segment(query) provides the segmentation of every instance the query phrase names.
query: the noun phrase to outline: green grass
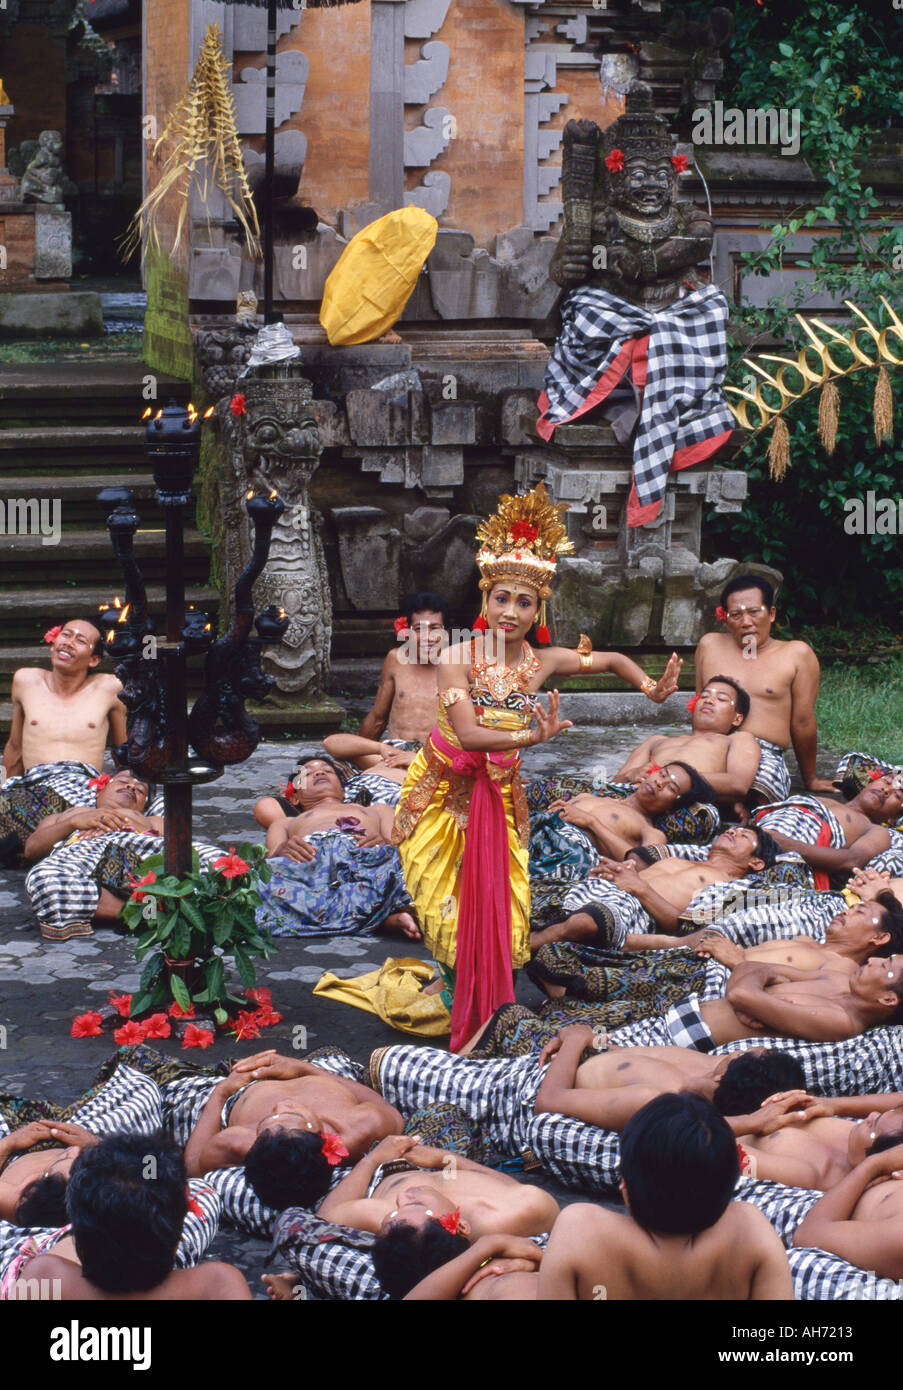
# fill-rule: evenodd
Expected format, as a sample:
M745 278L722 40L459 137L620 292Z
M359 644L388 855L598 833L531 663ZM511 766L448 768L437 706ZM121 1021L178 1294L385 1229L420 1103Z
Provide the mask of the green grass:
M83 341L72 338L47 338L0 341L0 363L29 363L65 360L77 360L94 356L126 355L140 358L142 346L142 331L140 327L136 329L93 338Z
M903 764L903 654L851 667L841 662L824 667L816 710L820 745L844 752L855 750L865 752L896 764Z

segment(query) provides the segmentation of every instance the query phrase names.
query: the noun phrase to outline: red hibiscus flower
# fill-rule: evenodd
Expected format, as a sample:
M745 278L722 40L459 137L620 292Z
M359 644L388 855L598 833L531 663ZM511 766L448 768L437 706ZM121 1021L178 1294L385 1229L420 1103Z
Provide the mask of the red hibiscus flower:
M114 1040L118 1046L124 1046L142 1042L146 1036L144 1026L133 1019L114 1031Z
M164 1039L171 1036L171 1026L165 1013L159 1012L146 1019L143 1023L145 1038Z
M622 151L618 148L614 148L605 159L605 164L611 173L620 172L624 167L624 156Z
M682 154L678 154L672 157L672 161L673 166L678 173L685 171L688 166L688 161L686 156Z
M230 408L231 412L236 419L246 414L246 406L245 395L242 393L237 393L230 399Z
M206 1222L207 1218L202 1208L195 1198L189 1195L188 1204L188 1212L201 1220Z
M236 1017L233 1035L238 1041L251 1039L259 1037L260 1030L256 1014L241 1010Z
M75 1038L102 1036L101 1013L89 1011L74 1018L69 1035Z
M538 529L530 523L524 520L519 520L514 523L511 528L511 534L515 542L531 543L536 540L539 534Z
M403 615L401 615L394 620L393 627L396 633L406 632L409 628L409 623L407 617Z
M282 1014L275 1011L268 1005L262 1005L253 1015L253 1019L259 1028L272 1027L282 1021Z
M886 774L881 770L876 768L869 771L868 776L869 781L872 782L878 780Z
M295 790L293 782L289 781L281 788L278 794L287 799L293 794Z
M110 992L109 997L109 1003L119 1014L123 1018L128 1019L130 1015L132 996L131 994L126 994L116 995Z
M214 1044L214 1035L210 1030L200 1028L190 1023L186 1028L182 1042L183 1049L198 1047L204 1049Z
M52 627L45 632L43 637L44 643L52 644L60 634L61 630L61 625L59 624Z
M272 991L267 987L256 987L246 991L247 998L255 1002L262 1007L272 1007Z
M447 1213L439 1218L439 1223L452 1235L458 1234L461 1216L461 1211L459 1206L451 1213Z
M321 1136L323 1140L321 1151L330 1166L337 1166L345 1158L349 1156L349 1150L337 1135L324 1131Z
M99 791L104 789L112 779L110 774L102 773L88 781L88 787L93 788Z
M131 900L138 903L144 902L147 896L146 892L140 890L141 885L154 883L156 880L156 876L153 871L149 871L142 879L136 879L134 875L130 874L128 880L129 884L134 890L131 895Z
M658 771L662 770L662 766L653 761L649 765L648 769L647 769L649 773L654 773Z
M715 608L715 620L723 623L727 621L727 613L723 606L720 605Z
M699 700L699 695L693 695L687 702L686 708L688 713L692 714Z
M244 875L249 872L250 866L242 859L234 853L234 848L230 846L229 853L213 863L213 868L221 872L223 877L230 880Z
M188 1010L183 1010L181 1006L176 1001L168 1008L168 1013L171 1018L190 1018L195 1016L194 1004L190 1005Z

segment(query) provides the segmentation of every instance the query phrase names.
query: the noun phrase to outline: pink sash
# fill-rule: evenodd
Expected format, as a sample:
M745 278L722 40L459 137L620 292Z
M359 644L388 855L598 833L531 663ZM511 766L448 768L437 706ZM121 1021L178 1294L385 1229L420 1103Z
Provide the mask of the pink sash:
M429 739L438 752L450 760L453 772L474 778L461 870L457 920L455 982L451 1023L451 1051L456 1051L504 1004L513 1002L511 890L507 818L499 785L489 777L488 763L507 769L516 767L519 755L496 752L485 754L454 747L434 727Z

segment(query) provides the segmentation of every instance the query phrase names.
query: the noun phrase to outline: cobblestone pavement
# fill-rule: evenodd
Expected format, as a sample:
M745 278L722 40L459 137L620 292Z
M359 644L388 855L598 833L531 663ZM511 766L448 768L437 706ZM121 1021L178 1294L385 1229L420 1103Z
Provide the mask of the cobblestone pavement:
M139 983L132 942L104 928L89 938L49 945L40 939L24 887L24 872L0 872L0 1026L0 1089L66 1103L90 1085L95 1072L111 1051L111 1036L74 1040L69 1036L73 1016L104 1003L110 990L132 992ZM324 941L282 940L269 962L258 963L258 983L269 986L283 1021L259 1040L238 1043L226 1035L202 1054L190 1053L191 1059L211 1063L227 1056L246 1056L266 1045L290 1052L295 1040L310 1049L333 1042L363 1062L373 1049L401 1038L373 1015L312 995L312 986L326 969L347 977L376 969L389 955L429 959L426 948L398 937L334 937ZM226 769L221 779L195 791L195 837L227 848L243 840L257 841L263 838L251 812L256 797L283 784L298 753L320 749L318 743L263 743L246 763ZM613 772L650 730L636 726L591 726L570 730L549 744L524 751L525 775ZM266 1253L263 1242L225 1230L211 1248L211 1255L239 1264L256 1290ZM543 996L522 974L517 989L517 1001L537 1006ZM174 1039L154 1043L162 1052L180 1056L180 1044ZM575 1195L546 1183L560 1200L574 1201ZM833 762L827 755L818 762L825 775ZM660 724L655 731L678 732Z

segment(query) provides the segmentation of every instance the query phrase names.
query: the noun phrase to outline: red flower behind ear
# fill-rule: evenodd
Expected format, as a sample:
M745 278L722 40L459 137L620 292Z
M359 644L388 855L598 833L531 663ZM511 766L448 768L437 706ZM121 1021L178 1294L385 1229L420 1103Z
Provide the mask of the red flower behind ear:
M295 789L293 782L289 781L280 790L278 794L287 799L294 793Z
M688 161L686 156L682 154L679 154L672 156L672 163L675 169L679 173L685 171L688 166Z
M447 1213L438 1219L441 1226L452 1235L458 1234L461 1217L461 1211L460 1207L456 1207L452 1213Z
M104 789L112 779L110 774L102 773L88 781L88 787L93 788L99 791Z
M720 605L715 608L715 620L723 623L727 621L727 613L723 606Z
M349 1150L337 1135L324 1131L321 1136L323 1140L321 1151L330 1166L337 1166L345 1158L349 1157Z
M396 633L400 633L409 630L409 623L407 617L403 615L399 615L393 622L393 626Z
M699 700L699 695L693 695L687 702L686 708L688 713L692 714Z
M885 774L881 769L872 769L867 774L870 782L873 782L882 778Z
M605 160L605 165L612 173L621 171L624 167L624 156L622 151L618 148L613 148Z
M662 766L653 761L649 765L647 771L653 773L662 770Z
M61 630L61 625L55 625L46 631L43 637L44 643L52 644L60 634Z

